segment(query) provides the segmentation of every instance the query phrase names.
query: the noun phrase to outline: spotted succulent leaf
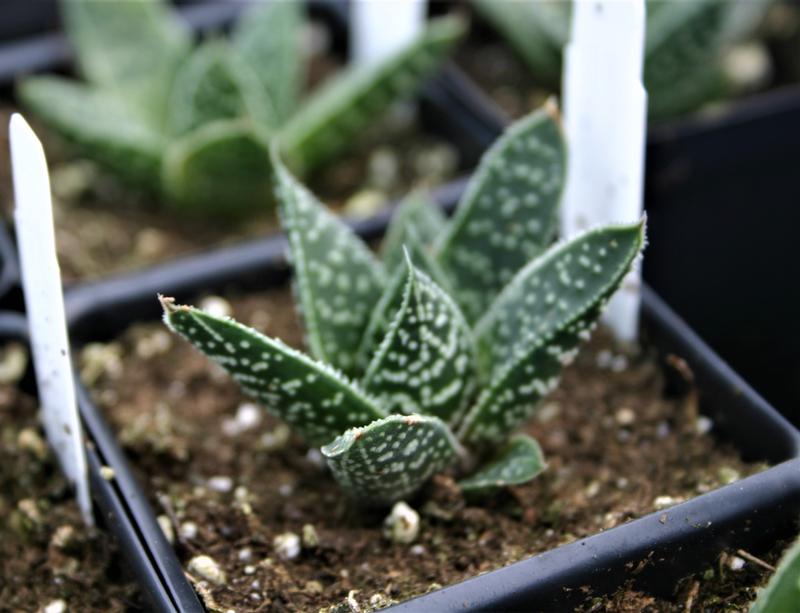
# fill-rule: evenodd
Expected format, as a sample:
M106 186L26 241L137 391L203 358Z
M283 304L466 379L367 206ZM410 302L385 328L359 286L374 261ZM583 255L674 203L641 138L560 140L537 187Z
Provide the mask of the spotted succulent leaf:
M65 78L44 76L25 79L17 89L17 96L24 106L32 110L49 127L80 151L129 182L141 185L151 185L158 181L162 152L165 144L161 135L157 132L126 102L117 95L97 90Z
M292 166L304 172L310 172L351 144L371 124L396 102L413 94L440 63L452 47L464 34L466 24L455 15L432 20L422 34L403 49L373 66L359 66L348 68L322 85L289 121L281 135L281 141L291 158Z
M590 231L568 242L556 246L524 268L505 289L475 329L482 352L481 358L491 365L491 378L465 419L459 434L461 440L477 443L494 442L501 440L532 413L540 400L556 386L563 366L572 359L580 342L588 337L607 300L618 287L643 247L644 239L644 221L633 225L609 226Z
M241 216L256 209L269 207L272 203L271 163L266 138L258 132L248 120L218 120L205 125L170 143L164 161L162 172L162 184L171 204L188 213L214 213L222 217L234 217Z
M234 119L248 117L262 126L271 127L277 125L277 117L256 73L233 53L223 41L211 40L201 45L181 67L176 76L171 95L168 116L168 128L173 135L181 135L220 119Z
M292 175L276 155L273 156L281 221L289 240L295 279L296 295L305 326L311 354L351 374L355 370L357 350L371 314L383 291L382 265L375 258L365 243Z
M446 468L459 452L459 445L449 428L436 417L416 415L391 415L368 425L348 430L321 450L340 486L351 496L372 505L388 504L407 497L420 488L430 477Z
M190 39L188 31L175 17L165 2L158 0L133 0L122 2L108 2L93 0L69 0L60 3L63 18L80 70L89 82L103 89L127 97L157 128L163 119L172 78L179 64L189 51Z
M401 307L408 275L407 264L403 261L402 266L398 267L392 272L388 282L379 300L373 309L367 326L361 339L357 353L357 363L360 369L366 369L375 352L386 335L393 319ZM438 263L426 247L417 236L415 227L406 227L404 248L405 253L416 269L424 273L449 295L450 289L449 281Z
M404 198L397 207L393 214L382 244L382 259L387 270L392 272L403 267L404 263L403 247L411 240L427 248L431 247L445 228L446 220L442 212L436 204L427 193L417 191ZM408 238L410 231L416 235L412 238Z
M800 609L800 540L797 540L784 555L773 575L766 586L760 590L755 601L750 608L749 613L781 613Z
M547 103L545 107L514 123L483 157L471 180L439 248L439 261L457 289L456 297L468 319L473 322L482 315L495 296L525 264L545 250L553 239L557 223L556 212L560 201L565 175L565 146L558 116L553 103Z
M469 477L460 481L459 484L464 493L485 494L502 487L527 483L541 473L546 467L543 453L537 441L529 436L521 434L514 437L496 454L494 458Z
M362 382L365 389L376 398L388 413L398 413L433 415L450 424L456 422L465 409L475 385L474 366L474 345L471 333L459 309L450 297L426 275L414 267L409 256L406 256L407 271L401 306L395 316L383 341L371 361Z
M331 441L345 430L382 418L386 415L367 395L335 370L287 346L279 340L270 338L231 319L216 317L192 307L175 305L170 298L162 298L165 323L214 361L227 370L246 392L261 401L265 408L292 426L310 443L320 445Z
M299 42L302 26L302 6L298 0L284 0L257 3L238 20L232 39L232 45L235 52L258 78L263 92L267 95L276 112L277 122L285 121L294 112L302 83L304 68Z

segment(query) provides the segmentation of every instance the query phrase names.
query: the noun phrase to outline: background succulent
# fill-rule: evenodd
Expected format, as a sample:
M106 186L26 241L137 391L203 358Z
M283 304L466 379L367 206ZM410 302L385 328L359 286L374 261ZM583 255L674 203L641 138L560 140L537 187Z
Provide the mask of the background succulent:
M644 80L648 95L650 116L663 117L683 113L724 92L726 87L722 66L723 51L754 32L770 4L770 0L747 1L713 0L646 0L647 13ZM503 36L529 66L535 78L552 87L558 87L561 77L562 50L569 40L571 0L522 0L518 1L470 0L475 10Z
M464 23L453 16L432 21L415 42L374 66L347 69L337 73L301 102L299 98L306 72L305 57L298 45L303 18L301 2L293 0L255 2L240 18L228 40L209 38L194 48L188 32L162 0L132 0L125 2L100 2L93 0L61 0L62 14L85 83L56 76L27 77L18 85L18 98L47 124L88 156L128 181L162 193L172 203L188 209L228 215L240 214L269 203L272 195L269 140L279 139L295 171L310 172L358 140L358 136L396 101L414 93L463 33Z
M524 435L508 438L556 384L563 366L569 362L643 246L643 223L603 227L554 246L555 216L564 180L565 150L556 109L551 104L514 124L484 156L450 222L422 196L415 193L400 205L390 226L380 260L339 218L332 214L274 157L281 218L289 239L297 302L304 321L310 357L229 319L222 319L163 298L166 323L230 372L243 388L295 428L311 444L320 445L334 476L349 494L376 505L408 497L431 476L460 459L463 468L485 459L484 465L461 482L462 489L476 491L528 481L545 467L538 443Z

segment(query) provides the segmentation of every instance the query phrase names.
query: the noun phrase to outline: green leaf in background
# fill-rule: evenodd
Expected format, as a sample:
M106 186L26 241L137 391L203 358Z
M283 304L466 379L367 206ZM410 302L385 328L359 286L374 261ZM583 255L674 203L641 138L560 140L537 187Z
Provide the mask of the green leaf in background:
M449 16L431 20L426 29L411 45L373 66L348 68L322 85L291 118L281 134L281 143L293 166L303 173L310 172L355 142L363 131L395 103L408 97L418 90L455 43L463 36L466 26L462 19Z
M249 120L221 120L206 125L169 144L162 169L162 184L171 204L190 214L204 214L213 213L220 217L234 218L271 207L274 201L271 178L271 165L268 146L266 140Z
M170 98L167 123L169 131L175 135L181 135L221 119L251 118L256 124L269 128L277 125L277 116L255 73L235 56L224 41L212 40L201 45L184 63L177 73Z
M433 415L452 425L461 416L475 386L473 338L463 316L452 299L425 274L416 269L407 255L407 273L402 303L391 324L385 338L370 363L362 382L365 389L390 413Z
M345 430L384 417L384 413L365 395L344 377L326 365L315 361L275 339L270 338L232 320L213 316L192 307L174 305L171 299L162 298L165 323L214 361L227 370L246 392L254 396L271 412L291 425L310 443L319 445L328 443Z
M413 240L420 243L425 247L430 248L446 227L446 219L436 203L424 192L413 192L400 202L393 214L382 244L382 258L386 270L393 272L404 265L403 247L407 245L409 232L414 232L416 236Z
M545 250L554 237L557 221L556 212L560 202L565 176L566 150L556 109L549 102L545 107L513 123L484 156L471 179L439 248L439 261L457 289L456 297L469 321L473 321L482 315L495 296L525 264Z
M123 96L158 129L163 121L172 79L179 63L190 50L190 37L186 28L177 21L170 7L161 0L127 0L123 1L67 0L60 3L65 25L70 41L74 48L79 68L89 82L103 89L113 91Z
M533 412L540 400L556 386L563 366L570 362L581 341L587 338L608 299L619 286L644 244L644 222L625 226L609 226L593 230L565 243L556 246L524 268L504 290L476 328L482 363L491 365L491 379L468 414L459 433L460 440L473 443L498 442Z
M507 444L486 464L475 473L469 477L460 481L459 485L464 493L475 494L487 494L499 488L511 485L519 485L530 481L542 472L547 467L539 443L534 439L526 435L521 434L511 438Z
M300 47L300 38L304 18L302 4L297 0L258 2L238 20L232 38L233 50L258 78L262 89L266 94L276 112L277 125L284 121L295 112L304 76L304 60Z
M297 298L307 334L311 354L351 374L355 370L357 350L373 309L382 294L384 283L381 264L375 258L365 243L288 171L276 154L273 158L282 225L289 238Z
M365 426L349 430L321 449L335 477L343 489L350 495L372 505L388 504L407 497L420 487L433 475L441 471L451 463L458 452L459 446L448 427L439 418L417 415L392 415Z
M65 78L44 76L25 79L17 88L17 95L23 106L33 111L45 124L86 155L129 182L151 187L158 182L162 151L164 144L163 138L121 98L109 92L101 92Z

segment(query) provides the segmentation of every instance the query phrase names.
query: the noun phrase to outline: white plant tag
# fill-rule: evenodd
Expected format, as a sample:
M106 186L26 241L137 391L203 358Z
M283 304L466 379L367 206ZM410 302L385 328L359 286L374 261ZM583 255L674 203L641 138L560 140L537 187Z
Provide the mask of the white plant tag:
M15 202L15 221L26 307L30 330L30 339L46 435L60 462L63 472L75 488L78 503L86 524L93 525L82 430L77 409L65 315L60 271L56 254L50 183L43 147L33 131L21 115L15 113L10 120L9 135Z
M351 11L352 44L352 60L358 65L368 65L382 60L403 47L419 35L424 25L427 4L425 0L354 0L350 2Z
M647 109L647 95L642 82L645 33L645 0L574 0L570 43L565 48L563 83L566 133L569 145L567 183L561 210L561 232L566 237L600 224L633 222L641 218ZM621 289L611 301L603 318L620 341L631 343L637 340L641 274L637 266L623 281Z

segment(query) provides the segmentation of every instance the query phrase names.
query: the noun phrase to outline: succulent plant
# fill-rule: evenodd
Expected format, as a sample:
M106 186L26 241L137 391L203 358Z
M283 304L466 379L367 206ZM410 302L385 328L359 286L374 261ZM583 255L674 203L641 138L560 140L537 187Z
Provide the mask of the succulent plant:
M565 149L557 111L552 103L512 125L484 156L450 222L424 197L416 193L401 203L392 220L380 260L345 223L326 209L284 166L273 151L281 218L289 240L297 301L305 326L310 357L237 322L162 298L166 324L231 373L241 386L320 449L344 491L367 503L384 504L409 496L433 475L459 462L461 471L472 473L460 482L463 489L472 493L530 480L545 467L541 449L529 435L508 436L532 414L541 398L555 387L561 370L572 358L644 245L644 222L598 228L570 240L553 245L556 212L564 181ZM487 460L476 472L477 460Z
M259 1L238 20L229 40L210 38L193 49L189 33L162 0L133 0L126 2L99 2L95 0L61 0L63 16L85 83L56 76L37 76L22 80L17 90L18 96L42 121L92 159L125 180L164 195L169 202L184 209L231 216L243 214L270 203L272 194L269 141L278 140L295 170L309 172L350 146L367 126L380 117L397 100L414 94L464 32L464 22L452 16L434 20L414 42L374 66L345 69L332 77L300 103L299 96L305 74L304 57L298 45L303 12L299 0Z
M726 0L694 0L687 2L668 0L646 0L647 12L644 79L648 95L650 115L657 118L679 114L693 109L727 89L721 64L724 50L752 33L759 24L771 1L733 2ZM546 84L557 88L561 77L562 50L569 40L569 27L572 1L568 0L536 0L512 2L498 2L494 0L469 0L475 10L503 36L529 66L535 76Z

